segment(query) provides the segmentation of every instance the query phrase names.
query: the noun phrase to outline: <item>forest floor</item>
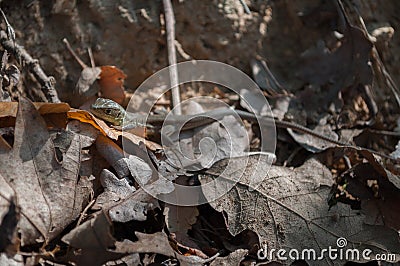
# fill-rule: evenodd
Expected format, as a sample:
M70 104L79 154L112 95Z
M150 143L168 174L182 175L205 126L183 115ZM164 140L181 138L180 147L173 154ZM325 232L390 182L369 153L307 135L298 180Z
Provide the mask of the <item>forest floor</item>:
M350 265L354 263L400 262L400 245L398 235L400 227L400 144L400 90L400 38L398 34L400 1L268 1L252 0L172 1L173 17L165 11L168 0L119 0L45 1L1 0L2 17L0 40L1 51L0 82L0 265L226 265L321 265L317 256L332 247L341 250L371 251L367 257L321 255L325 265ZM174 60L187 63L178 66L178 79L189 77L179 88L181 100L171 99L169 79L175 75L174 68L165 69ZM131 128L127 131L118 120L124 109L139 116L125 116ZM170 121L162 115L171 111L173 105L189 116L180 116L173 112ZM304 257L302 250L313 249L317 257ZM237 113L219 116L218 108ZM212 116L213 121L203 123L200 116ZM176 133L179 122L190 127ZM171 18L175 20L173 27L168 27Z

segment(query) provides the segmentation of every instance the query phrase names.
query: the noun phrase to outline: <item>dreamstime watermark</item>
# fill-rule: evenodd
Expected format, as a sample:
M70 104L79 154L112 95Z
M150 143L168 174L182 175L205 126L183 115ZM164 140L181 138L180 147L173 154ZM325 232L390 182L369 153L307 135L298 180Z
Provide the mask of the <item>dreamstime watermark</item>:
M268 246L265 244L262 248L258 250L257 255L259 260L269 260L267 261L276 260L284 261L289 260L300 260L313 261L324 260L328 259L333 261L337 260L352 261L369 261L374 260L390 262L396 262L396 254L388 253L376 254L374 255L372 249L365 249L361 250L354 248L346 248L347 244L348 244L347 239L343 237L339 237L336 242L336 247L329 246L318 251L312 248L299 250L297 249L292 249L288 250L284 249L268 249Z
M251 170L255 173L249 173L248 160L247 156L249 149L240 150L245 146L249 147L250 139L245 128L242 123L232 123L220 116L218 112L206 112L206 118L218 121L223 129L223 138L218 139L213 132L200 140L196 140L195 155L188 153L187 143L180 136L185 126L194 116L181 116L177 119L173 110L168 113L161 129L161 142L166 160L177 169L188 171L196 171L209 167L221 158L223 152L223 159L229 160L221 176L234 178L230 180L216 177L210 182L195 186L186 186L171 182L171 177L165 176L163 171L158 172L158 179L173 186L172 192L160 193L150 183L145 184L137 180L143 189L154 197L168 203L183 206L194 206L213 201L227 193L244 175L250 180L249 187L254 190L267 175L269 168L273 162L276 143L276 131L274 121L270 120L267 124L266 119L258 121L261 139L260 146L260 153L268 156L260 157L258 165L263 164L260 168L252 162ZM162 96L176 86L196 82L202 82L221 86L230 90L239 96L242 106L246 106L250 113L258 114L260 106L264 115L273 116L270 107L261 90L255 82L241 70L220 62L203 60L185 62L174 65L178 73L178 84L170 84L170 72L171 66L158 71L146 80L137 88L128 105L127 112L133 114L143 114L150 115L154 107ZM208 96L200 96L181 102L182 108L194 102L198 105L208 107L212 106L211 110L222 108L231 112L231 116L240 122L242 118L222 100ZM123 139L123 148L128 154L132 154L129 149L133 146L128 141ZM242 151L241 163L244 165L238 165L237 161L229 159L239 156ZM248 142L239 147L237 139L239 138ZM263 175L258 173L262 167ZM258 107L253 107L256 100ZM217 128L217 132L221 132L221 128ZM242 93L244 88L247 93Z

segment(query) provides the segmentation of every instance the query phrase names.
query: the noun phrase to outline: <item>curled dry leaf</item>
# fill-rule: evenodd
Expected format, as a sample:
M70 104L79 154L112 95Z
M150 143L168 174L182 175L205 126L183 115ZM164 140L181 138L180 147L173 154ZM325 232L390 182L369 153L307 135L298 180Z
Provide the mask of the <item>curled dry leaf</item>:
M188 240L191 238L187 234L188 230L192 229L192 225L197 222L197 217L199 216L199 212L197 206L177 206L165 203L164 211L165 221L169 232L175 234L176 241L184 245L188 245L192 247L192 241Z
M81 252L75 252L71 249L62 260L69 263L72 261L79 265L102 265L108 261L118 259L124 256L126 254L119 254L108 250L113 248L116 241L112 235L112 223L105 212L101 211L98 212L90 219L81 224L72 230L62 238L62 241Z
M146 162L140 158L136 156L130 155L126 156L126 151L122 150L118 145L108 138L100 134L96 140L96 147L98 151L116 171L116 173L119 178L123 178L131 175L140 184L146 184L150 178L152 174L152 170ZM145 154L145 150L141 152Z
M254 112L257 116L258 115L262 116L271 115L270 108L266 103L268 103L265 98L261 98L259 93L257 93L251 90L244 88L240 90L240 99L241 97L240 105L245 109L250 112Z
M98 81L102 97L110 99L116 102L121 105L124 103L125 97L124 86L123 88L124 79L127 77L123 71L118 68L114 66L103 66L99 68L101 69L100 78Z
M69 244L71 246L76 248L89 249L102 249L112 247L115 241L110 231L112 224L107 215L103 212L99 212L91 219L81 224L72 230L62 238L62 241Z
M394 151L389 155L393 157L393 158L400 159L400 141L399 141L396 146Z
M62 125L59 127L64 127L66 122L66 118L65 114L70 110L70 106L66 103L46 103L38 102L33 104L38 111L46 120L47 123L53 125ZM15 125L15 119L17 114L18 106L18 102L0 102L0 127L10 127ZM47 120L46 118L51 118Z
M372 84L373 75L371 65L369 64L371 51L373 47L372 43L362 30L347 24L344 29L343 36L338 42L340 46L332 52L327 47L320 45L316 48L312 48L306 51L303 55L303 66L299 71L300 77L305 81L318 87L325 86L328 90L323 97L330 101L337 97L339 91L350 86L356 86L355 81L365 85Z
M133 220L139 221L143 221L147 219L148 210L152 210L159 207L157 199L153 198L151 195L167 194L173 192L174 188L172 181L166 179L160 176L157 171L153 171L154 168L150 166L142 159L136 156L131 155L118 161L123 161L123 166L128 168L123 171L129 171L130 174L141 187L141 188L136 191L129 196L125 195L122 201L121 201L109 210L109 215L113 221L126 222Z
M400 181L399 177L394 175L387 171L382 172L374 168L371 164L366 163L362 164L359 164L352 168L346 176L347 183L346 190L353 196L361 200L361 209L365 216L365 224L376 224L399 230L400 228L400 208L399 204L400 198L399 194L400 194L399 188L395 184L399 185Z
M89 124L84 123L80 123L80 122L76 120L71 120L67 125L67 126L66 130L77 134L81 136L82 148L87 148L91 146L95 141L100 132Z
M104 264L105 265L142 265L149 265L149 263L147 264L143 261L143 263L142 263L140 255L138 253L134 253L123 257L117 260L111 260Z
M108 126L103 120L99 119L89 112L84 110L74 109L70 109L67 114L69 119L75 119L80 121L84 123L88 123L92 125L101 131L103 135L105 135L112 139L117 140L121 135L125 139L133 143L134 144L138 145L143 142L146 146L146 147L153 151L160 150L163 148L160 145L154 142L147 140L143 137L134 134L126 131L122 131Z
M102 70L98 67L89 68L91 67L84 67L82 71L79 79L76 85L75 89L77 94L82 97L83 97L84 101L93 96L98 92L98 88L94 86L92 86L99 77Z
M396 230L400 229L400 221L399 217L400 209L399 203L400 199L400 179L398 173L393 173L388 169L367 150L357 151L368 161L357 164L343 175L347 182L346 190L353 196L361 201L361 210L365 215L365 223L373 225L376 224L385 226Z
M266 91L272 96L278 96L287 95L287 93L285 89L281 86L272 73L264 60L262 60L254 59L250 61L251 70L252 70L253 77L258 86L265 91Z
M113 173L104 168L100 175L100 182L104 189L104 192L100 194L97 198L95 203L92 208L93 210L102 209L108 209L115 205L120 201L133 193L136 189L132 186L131 187L126 179L120 179L116 177Z
M199 214L197 207L189 206L177 206L166 203L164 209L164 213L168 230L172 233L182 232L186 234L188 230L192 229L192 226L196 221Z
M0 170L5 180L14 190L22 214L18 226L21 236L22 245L31 244L51 240L61 232L68 225L79 216L82 207L87 199L91 185L85 178L78 179L78 175L80 163L81 147L79 135L74 135L70 143L62 157L62 161L58 161L55 152L55 148L44 121L35 107L28 99L21 97L16 120L14 143L12 148L3 138L0 138Z
M127 77L122 70L114 66L104 66L100 67L86 67L82 69L81 75L76 85L76 93L80 96L84 97L86 100L95 95L100 90L102 97L110 99L120 104L123 104L125 97L124 86L123 88L124 79ZM97 79L99 87L97 87L95 82Z
M74 109L72 109L68 111L67 115L69 119L75 119L80 121L84 123L88 123L100 130L103 134L108 136L113 139L118 139L118 135L109 127L107 125L103 120L99 119L89 112L84 110Z

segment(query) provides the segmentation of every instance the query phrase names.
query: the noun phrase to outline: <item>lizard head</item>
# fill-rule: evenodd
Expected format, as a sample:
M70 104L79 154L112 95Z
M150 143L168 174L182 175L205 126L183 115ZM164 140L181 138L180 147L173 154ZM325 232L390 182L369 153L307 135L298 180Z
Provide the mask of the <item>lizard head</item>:
M125 112L124 108L117 103L109 99L102 98L98 98L94 104L92 104L91 108L91 112L96 116L104 120L113 124L114 125L122 125L124 117L125 117Z

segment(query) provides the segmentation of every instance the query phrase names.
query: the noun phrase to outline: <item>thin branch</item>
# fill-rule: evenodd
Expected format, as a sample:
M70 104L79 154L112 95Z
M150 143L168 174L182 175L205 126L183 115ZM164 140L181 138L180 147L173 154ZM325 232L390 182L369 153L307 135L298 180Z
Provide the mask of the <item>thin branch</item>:
M175 42L175 22L172 4L170 0L163 0L165 19L166 26L167 44L168 52L169 70L172 92L172 104L174 108L174 113L178 115L182 114L180 106L180 95L178 83L178 73L176 63L177 65Z
M66 46L66 47L71 54L74 58L80 65L82 68L83 69L84 69L88 67L78 56L74 51L71 46L67 39L65 38L61 41L63 41Z
M372 58L376 66L383 76L384 76L386 85L387 85L395 97L398 106L400 106L400 103L399 90L396 84L389 73L380 57L375 45L373 45L372 52ZM357 8L355 8L356 11L358 15L358 18L362 27L361 28L366 35L371 41L371 35L369 34L363 19L359 12Z
M95 63L92 50L89 46L87 49L88 49L88 52L91 64L91 67L93 68L97 67L95 65Z
M78 227L81 223L84 218L84 217L89 209L93 206L96 201L97 200L92 200L92 201L88 203L88 204L85 208L80 215L80 218L79 218L77 223L75 227Z
M242 5L244 10L247 14L251 14L251 12L249 8L245 2L244 0L239 0L241 4Z
M176 39L175 42L175 46L180 56L184 58L186 60L191 60L192 58L191 56L184 51L182 46Z
M4 52L2 56L0 68L0 100L1 102L6 101L10 97L7 97L8 95L7 91L4 91L3 88L3 74L6 67L7 61L8 63L8 54L6 50L4 50Z
M211 257L202 261L202 263L206 263L210 262L214 260L221 255L219 252L217 253Z
M9 39L13 41L13 42L15 46L15 42L16 38L15 32L13 28L10 24L6 17L6 16L2 9L0 7L0 11L6 24L7 31L7 35Z
M21 46L9 39L7 33L3 31L0 31L0 44L10 53L14 54L18 58L22 59L27 65L29 70L34 76L41 85L41 89L45 96L48 102L57 103L61 102L59 98L56 90L54 87L55 81L53 77L47 76L41 67L38 60L31 57L28 53L23 46Z

